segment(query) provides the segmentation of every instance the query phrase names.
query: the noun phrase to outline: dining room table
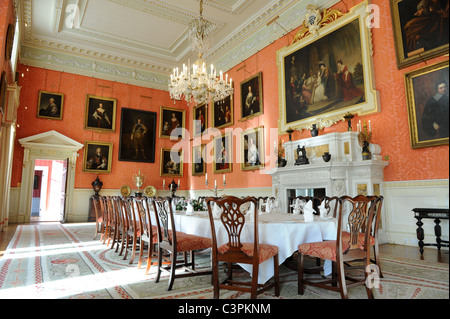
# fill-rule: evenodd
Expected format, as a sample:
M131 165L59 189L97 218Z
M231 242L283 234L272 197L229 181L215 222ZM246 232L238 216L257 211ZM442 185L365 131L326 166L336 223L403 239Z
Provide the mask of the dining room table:
M269 244L278 246L279 250L279 261L280 265L297 251L300 244L329 240L335 240L337 235L336 218L330 217L321 218L319 215L314 216L314 220L306 222L304 218L303 214L279 213L263 213L258 216L259 241L263 244ZM178 231L199 236L211 238L211 227L207 211L196 211L187 213L186 211L174 211L174 217L175 229ZM263 284L269 280L274 274L274 266L272 260L270 259L260 264L258 276L258 283ZM254 242L254 224L253 219L246 221L241 234L241 242ZM228 235L219 218L214 218L218 246L222 245L228 242ZM331 274L331 261L325 261L324 270L325 275ZM244 264L238 264L245 270L252 274L252 265Z

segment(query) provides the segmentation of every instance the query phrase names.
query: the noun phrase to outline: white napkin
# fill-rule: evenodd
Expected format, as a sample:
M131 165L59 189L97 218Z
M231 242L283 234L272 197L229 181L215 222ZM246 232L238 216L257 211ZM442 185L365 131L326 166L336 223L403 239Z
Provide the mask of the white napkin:
M250 204L248 210L247 209L246 214L253 213L255 209L255 206L253 202L250 202Z
M325 200L323 200L321 204L318 208L319 208L320 216L322 218L327 218L328 216L328 211L325 206Z
M274 201L273 199L269 199L266 201L266 205L265 209L266 213L272 213L274 206Z
M222 209L215 203L214 202L212 213L214 218L219 218L222 212Z
M188 202L186 211L186 215L189 216L194 215L194 210L192 205L190 205L192 204Z
M315 210L313 209L312 204L313 204L311 200L309 200L306 204L303 209L304 221L307 222L313 222L314 220L314 214Z
M297 198L294 205L292 205L290 206L294 208L293 213L295 215L301 214L302 210L303 212L303 208L305 205L305 201Z

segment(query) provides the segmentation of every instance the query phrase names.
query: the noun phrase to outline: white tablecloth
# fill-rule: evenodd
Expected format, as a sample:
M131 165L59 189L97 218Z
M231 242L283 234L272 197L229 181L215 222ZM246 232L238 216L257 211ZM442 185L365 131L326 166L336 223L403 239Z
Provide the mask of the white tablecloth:
M275 245L279 247L279 263L282 263L295 252L298 250L298 245L304 243L316 242L326 240L335 240L337 235L336 222L336 218L326 219L321 219L316 215L314 222L304 222L303 215L283 214L264 214L259 216L259 243ZM207 212L195 212L194 216L188 216L184 213L178 213L174 214L176 230L179 231L204 237L211 237L211 232L210 223ZM258 279L258 283L263 284L274 275L273 259L269 259L260 265ZM215 219L215 226L218 239L218 246L225 244L228 240L228 236L219 219ZM253 242L253 233L254 227L253 222L246 222L246 223L241 235L241 242ZM251 274L252 270L251 265L240 264L240 266Z

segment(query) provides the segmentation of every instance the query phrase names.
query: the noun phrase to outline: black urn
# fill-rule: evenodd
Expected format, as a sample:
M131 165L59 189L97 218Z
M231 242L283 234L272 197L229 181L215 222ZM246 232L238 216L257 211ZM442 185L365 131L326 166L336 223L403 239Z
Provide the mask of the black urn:
M328 152L324 152L323 156L322 154L323 159L325 162L329 162L331 158L331 154Z

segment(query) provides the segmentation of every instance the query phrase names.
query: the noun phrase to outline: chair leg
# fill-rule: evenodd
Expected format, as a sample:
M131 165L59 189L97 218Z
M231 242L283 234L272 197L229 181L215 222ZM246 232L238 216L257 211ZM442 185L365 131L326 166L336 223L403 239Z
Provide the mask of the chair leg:
M148 274L151 268L152 264L152 257L153 247L152 242L149 242L148 246L148 250L147 263L145 275L149 275Z
M158 259L157 274L155 280L156 283L158 283L160 278L161 273L162 261L162 256L163 252L161 248L159 246L158 249Z
M374 255L375 263L378 267L379 272L379 276L380 278L384 278L382 273L381 268L379 254L379 248L377 242L374 246Z
M258 278L259 273L259 264L255 264L252 271L252 275L251 292L251 299L257 299Z
M137 240L137 236L138 235L134 234L133 239L132 254L131 258L129 262L129 264L132 264L134 260L136 253Z
M144 242L141 236L140 241L140 242L139 246L140 244L139 257L137 269L138 268L139 270L142 264L143 254L144 246Z
M277 296L277 298L280 294L279 277L279 261L278 254L277 254L273 257L274 261L274 275L275 287L274 285L275 291L275 296Z
M217 260L213 260L212 269L213 275L212 273L212 278L214 290L214 294L213 298L216 299L220 298L219 297L219 271L218 262Z
M173 285L175 278L175 273L177 260L177 256L176 252L171 252L171 265L170 276L168 285L167 290L168 291L172 290Z
M367 294L369 299L374 299L373 292L372 294L372 290L369 286L368 288L368 276L371 274L369 268L370 263L371 265L370 259L370 255L364 262L364 268L365 282L365 286Z
M304 293L303 277L303 273L304 269L303 270L304 262L304 255L299 252L298 255L298 294L303 295Z
M337 264L338 277L340 292L342 300L343 299L348 299L348 295L346 283L344 267L344 263L342 261L338 263Z

